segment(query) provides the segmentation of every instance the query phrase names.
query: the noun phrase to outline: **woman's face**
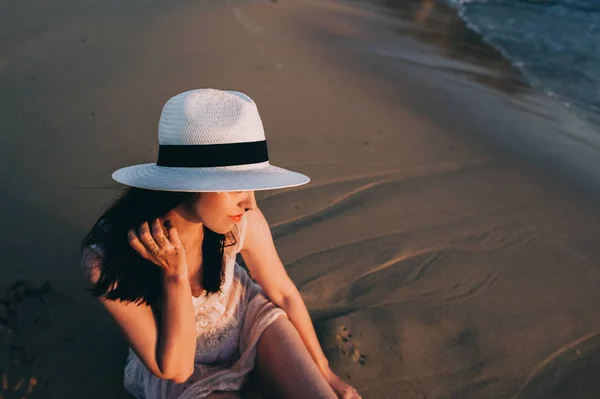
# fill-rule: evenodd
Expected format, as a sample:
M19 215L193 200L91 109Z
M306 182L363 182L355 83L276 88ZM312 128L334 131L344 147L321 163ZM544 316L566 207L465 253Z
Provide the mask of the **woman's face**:
M191 209L193 216L211 230L220 234L225 234L231 231L236 223L240 221L242 215L248 210L256 208L256 201L254 191L239 191L237 192L204 192L199 194L191 205Z

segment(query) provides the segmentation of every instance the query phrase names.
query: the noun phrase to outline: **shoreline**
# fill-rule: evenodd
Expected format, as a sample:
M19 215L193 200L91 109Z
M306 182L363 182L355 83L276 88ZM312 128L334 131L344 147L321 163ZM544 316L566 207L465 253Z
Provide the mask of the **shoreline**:
M332 368L368 398L487 397L530 399L586 374L585 361L599 354L594 340L578 341L600 329L596 292L600 254L593 238L600 224L587 152L578 152L575 175L558 162L569 151L582 151L576 140L548 140L548 131L560 131L570 117L526 87L492 55L484 55L497 70L471 63L473 58L453 59L407 34L415 25L370 5L339 2L179 2L166 6L153 2L129 5L90 3L78 10L78 18L52 28L0 69L0 117L2 121L0 155L12 172L0 177L4 189L0 201L8 216L0 247L9 257L0 274L0 293L22 278L33 285L0 296L24 313L16 319L10 311L0 335L0 367L9 367L10 383L35 376L37 383L31 398L128 398L121 385L126 345L117 328L84 287L79 272L77 246L87 228L122 188L110 180L111 171L127 164L152 161L156 154L156 127L161 105L169 96L193 86L243 90L257 102L265 126L272 163L299 170L313 179L307 187L257 193L258 203L270 222L280 257L304 296ZM10 365L10 347L24 350L22 365ZM591 386L577 397L598 392ZM577 348L583 355L574 357L569 348Z

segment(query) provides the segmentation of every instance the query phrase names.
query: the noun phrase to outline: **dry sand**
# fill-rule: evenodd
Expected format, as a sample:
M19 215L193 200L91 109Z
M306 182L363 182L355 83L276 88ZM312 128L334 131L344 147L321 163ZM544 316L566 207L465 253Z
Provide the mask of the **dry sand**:
M3 216L0 245L4 260L0 273L1 304L0 363L4 398L126 398L121 379L126 346L116 326L83 288L78 261L78 243L99 214L122 189L109 178L112 171L124 165L156 159L156 129L161 106L168 97L189 88L211 87L244 91L257 100L266 128L272 162L307 174L314 179L309 186L260 194L260 205L270 222L281 258L303 294L332 367L368 398L597 398L600 366L599 248L595 234L600 229L600 214L591 189L593 165L578 144L558 137L564 132L590 129L521 84L498 57L477 52L455 27L437 24L429 2L392 12L359 3L286 0L257 2L160 0L59 2L51 13L37 0L0 5L0 128L0 204ZM431 28L438 39L427 41Z

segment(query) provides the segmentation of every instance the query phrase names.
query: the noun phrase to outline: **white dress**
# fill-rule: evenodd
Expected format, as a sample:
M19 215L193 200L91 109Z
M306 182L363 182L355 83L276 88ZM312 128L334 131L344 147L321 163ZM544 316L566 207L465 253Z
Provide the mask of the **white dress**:
M192 297L196 319L197 338L194 373L186 382L179 384L172 381L158 378L148 370L134 352L130 348L124 374L124 384L126 389L138 399L198 399L206 397L215 391L239 391L247 379L247 375L254 367L257 343L263 331L277 318L286 313L266 298L261 287L250 278L245 269L238 264L235 255L241 250L246 228L246 216L244 215L238 227L237 243L234 250L226 252L225 275L221 293L216 293L208 297Z

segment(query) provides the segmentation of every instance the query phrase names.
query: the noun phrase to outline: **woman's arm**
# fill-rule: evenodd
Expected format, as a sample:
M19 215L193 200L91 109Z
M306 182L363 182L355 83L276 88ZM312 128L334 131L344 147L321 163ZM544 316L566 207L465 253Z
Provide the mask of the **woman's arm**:
M306 306L299 292L295 295L286 297L280 307L285 311L288 317L297 330L305 345L321 372L326 376L330 371L329 364L327 359L323 352L316 335L314 327Z
M186 297L186 288L184 283L173 282L165 284L165 298L162 313L162 320L160 331L152 310L146 305L138 305L131 303L125 303L112 300L100 299L104 306L117 322L130 346L148 369L159 378L172 380L178 383L184 382L192 375L194 368L195 342L195 329L190 336L190 327L194 327L193 313L184 306L177 306L178 302L185 305L182 299ZM194 342L194 347L190 347L189 342Z
M182 277L165 278L163 295L162 320L158 343L158 364L161 370L173 370L175 375L172 379L176 382L184 382L190 377L194 370L196 347L196 324L193 306L191 288L188 276L180 276Z
M150 306L111 300L102 297L98 299L114 318L123 332L128 343L144 364L153 374L160 378L173 380L178 383L186 381L193 372L196 342L195 322L190 284L186 273L164 275L163 284L163 304L161 312L161 322L159 326ZM100 256L92 249L86 249L83 254L82 261L87 279L93 284L97 282L102 265Z
M285 311L288 317L297 330L309 352L320 370L325 374L330 371L328 361L323 352L319 343L309 314L305 304L297 288L288 275L276 251L269 226L262 212L257 208L246 213L247 225L241 253L253 279L261 286L270 300Z
M247 226L241 252L245 262L252 276L261 286L270 300L285 311L288 317L297 330L304 344L320 370L330 385L339 397L357 399L361 398L357 391L351 386L333 373L319 343L309 314L305 304L298 290L289 277L276 251L269 226L263 214L257 208L247 213Z

